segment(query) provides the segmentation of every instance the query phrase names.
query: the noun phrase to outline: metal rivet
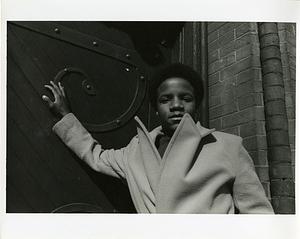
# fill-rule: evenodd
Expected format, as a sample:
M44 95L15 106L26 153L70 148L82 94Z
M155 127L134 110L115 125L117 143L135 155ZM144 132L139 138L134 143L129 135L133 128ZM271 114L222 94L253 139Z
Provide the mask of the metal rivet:
M129 72L131 70L129 68L125 68L126 72Z
M166 46L167 42L164 38L160 43L161 45Z
M60 32L59 28L56 28L54 29L55 33L59 34Z
M86 85L87 90L88 89L91 89L91 85L87 84L89 85Z
M115 121L117 125L120 125L121 121L122 120L118 119Z
M95 41L93 41L93 45L96 46L98 46L98 43Z
M132 58L131 57L131 56L128 52L126 55L127 60L128 59Z

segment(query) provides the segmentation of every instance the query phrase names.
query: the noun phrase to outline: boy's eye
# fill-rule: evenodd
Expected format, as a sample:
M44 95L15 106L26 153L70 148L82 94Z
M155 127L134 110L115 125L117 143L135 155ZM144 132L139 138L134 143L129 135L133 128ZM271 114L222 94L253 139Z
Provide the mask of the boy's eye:
M192 96L188 95L187 95L183 97L183 100L189 102L193 101L194 99Z
M169 100L169 98L165 96L159 98L159 103L167 103Z

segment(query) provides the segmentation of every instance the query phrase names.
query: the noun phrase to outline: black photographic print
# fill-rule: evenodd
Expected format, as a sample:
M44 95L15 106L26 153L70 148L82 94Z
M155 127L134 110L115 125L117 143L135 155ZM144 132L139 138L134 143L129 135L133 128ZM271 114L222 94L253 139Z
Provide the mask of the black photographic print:
M270 214L295 214L295 107L296 57L296 22L269 22L131 21L7 21L7 145L6 168L6 213L158 213L229 214L239 213ZM57 135L52 127L71 115L76 115L76 123L81 122L80 134L75 132L70 140L67 131L63 131L73 119L60 124ZM186 134L194 134L197 121L201 125L199 140L193 148ZM168 110L172 119L164 119L165 107L172 98L181 100L176 107ZM152 154L160 160L157 167L139 158ZM180 98L182 94L168 92L175 83L190 94ZM79 137L89 137L90 143L83 149L77 150ZM166 139L159 132L151 143L151 131L161 126ZM176 126L169 136L168 129L170 121ZM103 162L94 162L100 155L106 155ZM155 85L158 71L161 75L160 82ZM173 77L184 81L166 82ZM132 150L137 147L141 147L138 155ZM112 148L125 150L117 151L103 151ZM192 154L189 159L184 159L183 151L187 155ZM190 111L191 100L196 102ZM148 142L147 146L141 146L143 141ZM190 78L200 84L199 88ZM242 149L237 149L240 140ZM188 165L183 162L190 160Z

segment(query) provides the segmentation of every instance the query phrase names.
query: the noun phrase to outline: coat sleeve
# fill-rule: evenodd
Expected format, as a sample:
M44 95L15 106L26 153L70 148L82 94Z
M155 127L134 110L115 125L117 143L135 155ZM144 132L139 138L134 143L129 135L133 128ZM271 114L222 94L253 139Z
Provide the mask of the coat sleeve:
M236 175L233 187L233 198L236 206L240 213L249 214L274 214L273 209L269 201L266 196L264 189L255 171L255 167L251 158L240 142L239 151L239 155L238 160L236 163Z
M90 133L86 130L75 116L71 113L69 113L53 126L53 130L68 147L81 159L87 163L90 167L96 171L115 177L120 178L125 178L125 170L124 163L126 151L126 148L115 150L103 150L102 146L92 137Z

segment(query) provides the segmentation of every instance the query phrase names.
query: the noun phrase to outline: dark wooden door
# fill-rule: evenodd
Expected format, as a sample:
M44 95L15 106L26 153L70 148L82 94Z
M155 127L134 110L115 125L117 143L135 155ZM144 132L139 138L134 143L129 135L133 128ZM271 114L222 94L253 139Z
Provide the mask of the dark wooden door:
M126 185L115 179L94 172L85 165L53 134L51 129L56 120L40 97L44 94L51 95L44 87L50 80L61 81L65 87L72 110L104 148L116 148L125 146L136 133L136 129L133 116L137 114L149 129L157 123L147 99L147 83L153 70L171 61L171 47L166 45L176 39L182 23L157 23L79 22L9 22L7 28L7 192L7 212L117 212L135 212Z

